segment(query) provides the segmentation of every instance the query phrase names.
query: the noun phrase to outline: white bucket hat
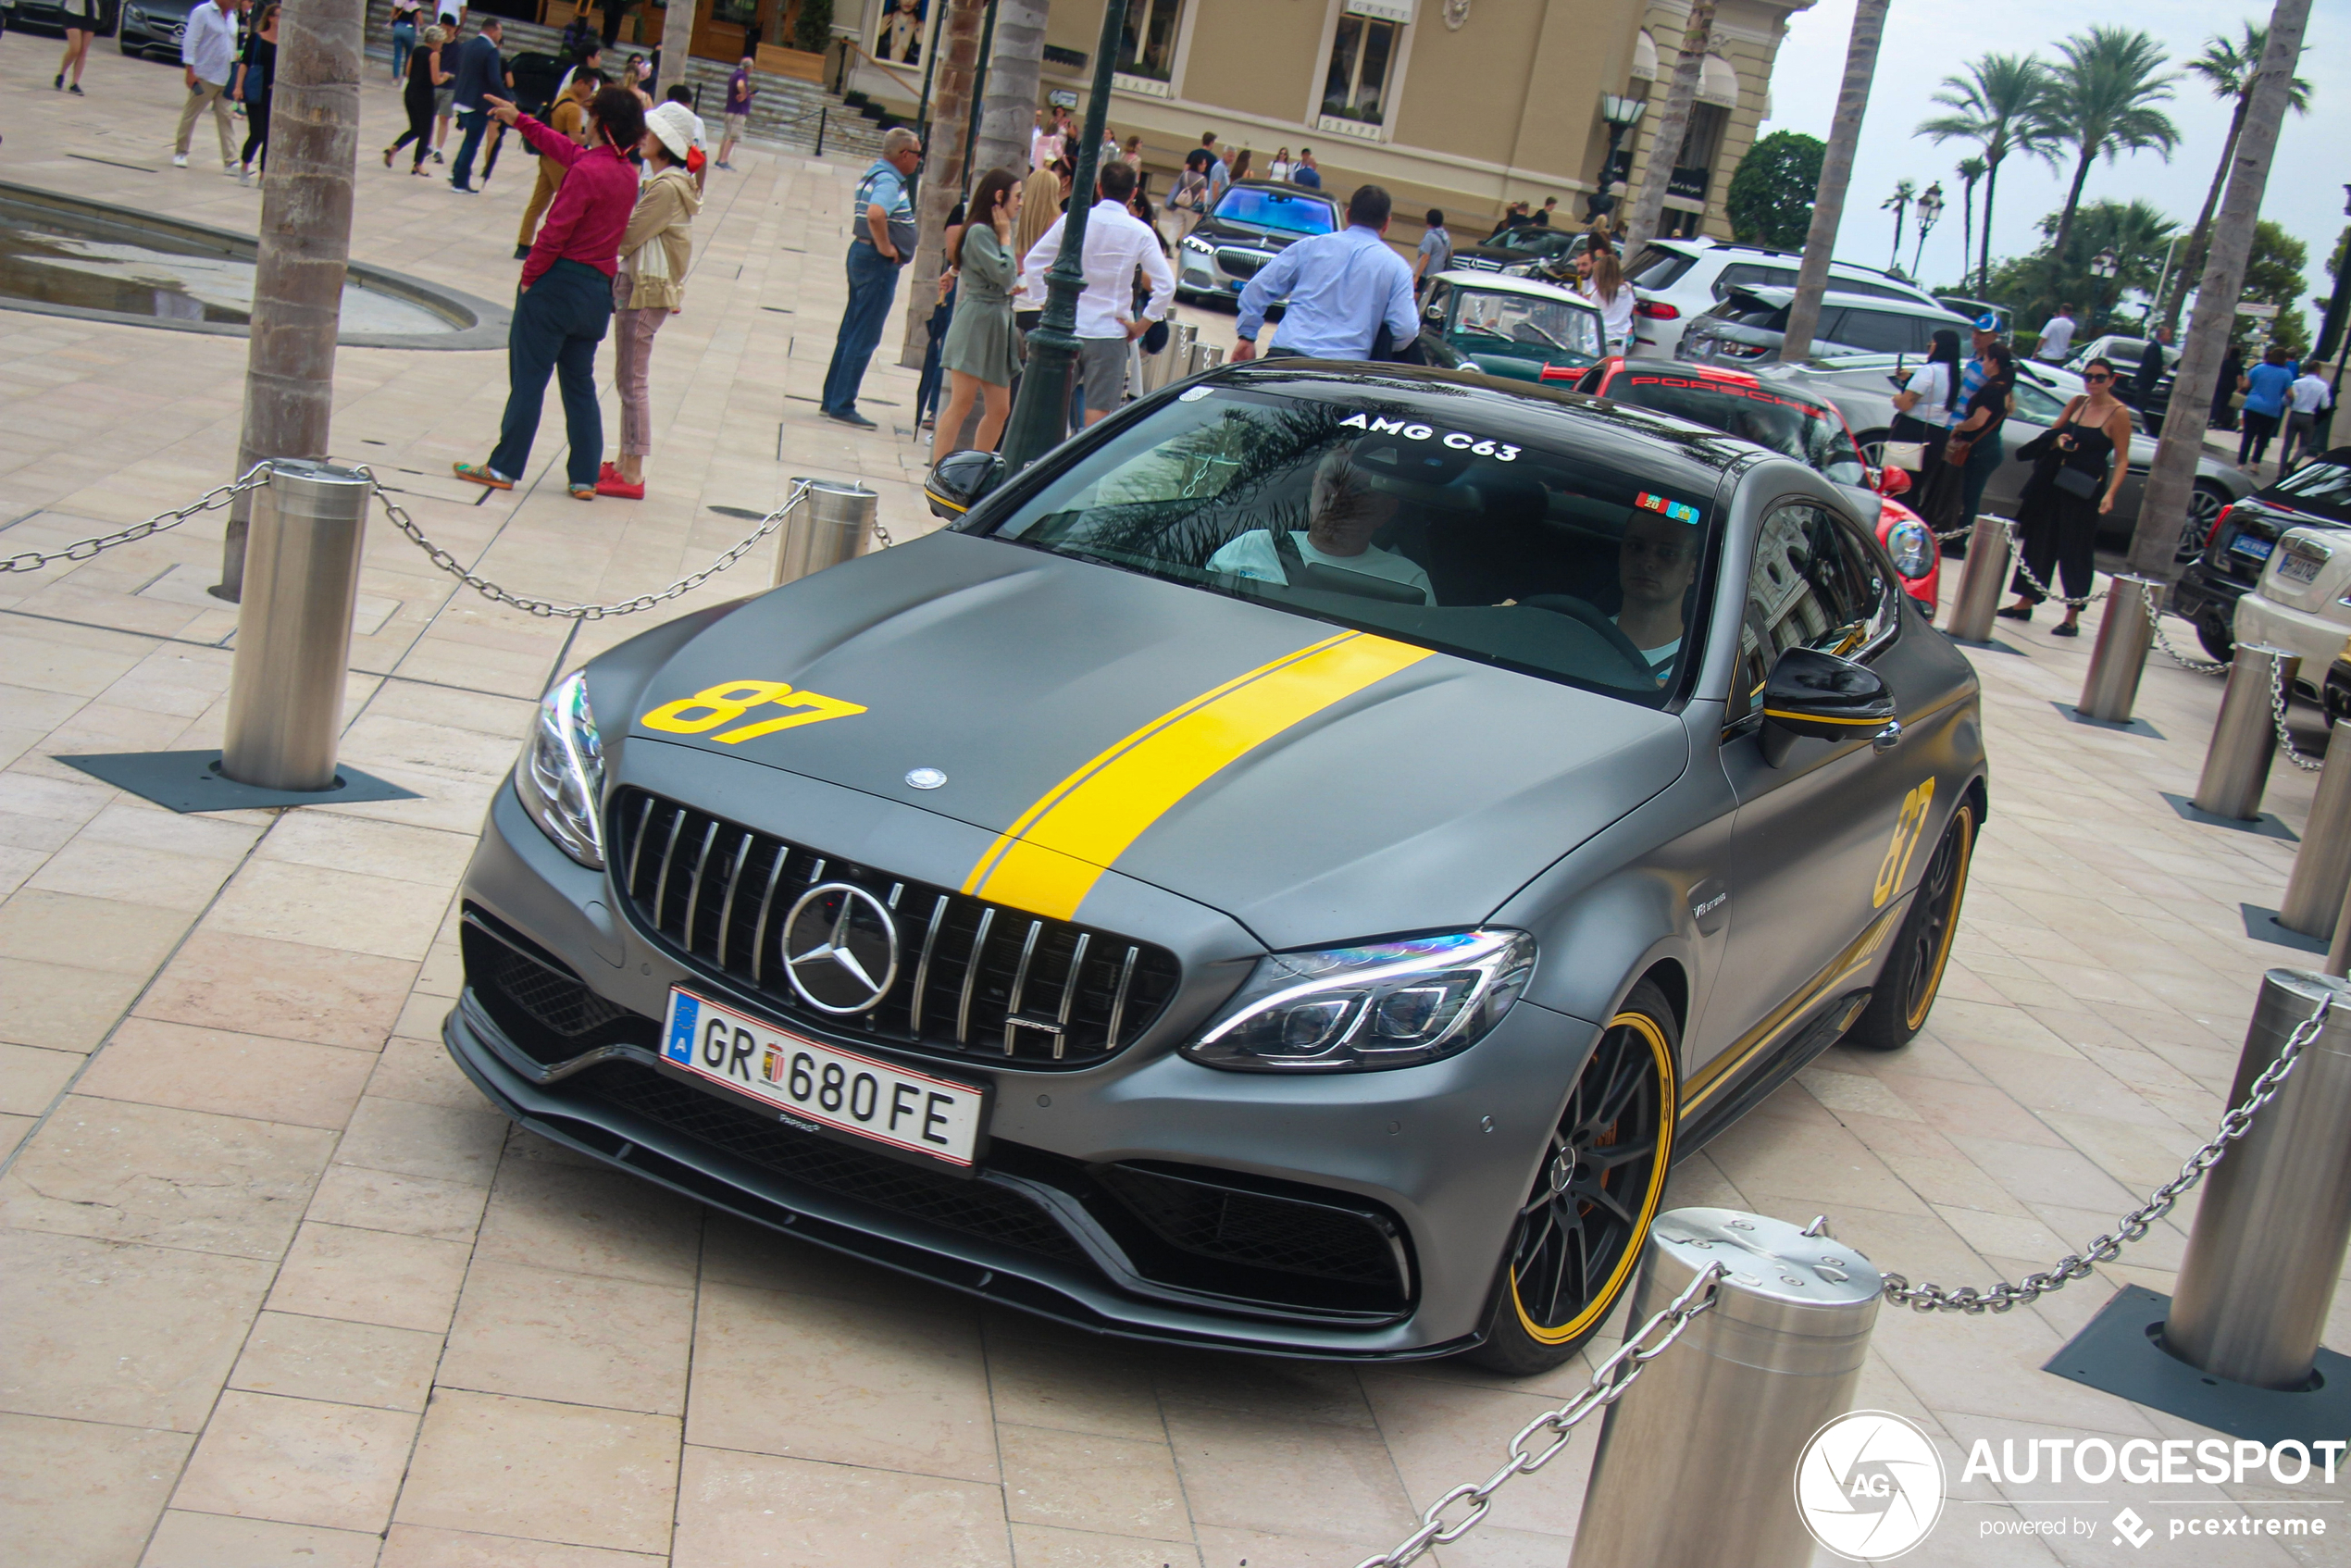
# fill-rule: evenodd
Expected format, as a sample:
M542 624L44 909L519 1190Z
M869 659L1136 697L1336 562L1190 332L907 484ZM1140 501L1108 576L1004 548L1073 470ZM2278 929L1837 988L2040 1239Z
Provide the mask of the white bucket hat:
M683 105L665 101L647 111L645 117L646 128L654 133L676 160L683 164L694 141L694 117Z

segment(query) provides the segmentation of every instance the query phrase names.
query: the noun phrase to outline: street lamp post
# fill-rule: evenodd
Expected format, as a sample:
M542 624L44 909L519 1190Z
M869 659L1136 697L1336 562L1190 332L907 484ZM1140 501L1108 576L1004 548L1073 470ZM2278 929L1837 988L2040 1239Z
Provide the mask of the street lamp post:
M1938 180L1931 184L1925 193L1918 197L1915 205L1918 231L1913 261L1912 277L1915 281L1922 267L1923 246L1932 229L1936 223L1947 204Z
M1084 287L1082 260L1088 216L1093 201L1117 53L1121 44L1127 0L1107 0L1098 41L1092 88L1087 107L1060 249L1046 276L1048 296L1039 325L1029 335L1027 361L1002 447L1007 472L1017 473L1059 442L1066 433L1067 410L1078 344L1075 332L1076 304Z
M1617 180L1616 168L1623 139L1642 119L1647 106L1646 101L1627 95L1603 94L1601 113L1608 129L1607 151L1600 174L1598 192L1588 201L1587 218L1595 219L1612 213L1616 204L1611 189Z
M2106 284L2116 277L2120 269L2118 255L2110 248L2102 249L2089 263L2091 272L2098 280L2099 299L2097 319L2102 326L2111 312L2111 302L2106 298Z

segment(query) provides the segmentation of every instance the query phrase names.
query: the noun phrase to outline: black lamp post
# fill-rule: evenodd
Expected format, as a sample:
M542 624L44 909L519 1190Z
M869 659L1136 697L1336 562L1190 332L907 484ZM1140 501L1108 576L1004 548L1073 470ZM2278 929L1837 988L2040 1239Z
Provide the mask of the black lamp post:
M1064 438L1071 382L1079 348L1075 332L1076 303L1084 288L1082 259L1088 216L1092 205L1118 48L1121 44L1126 0L1107 0L1096 53L1094 78L1076 163L1060 250L1046 276L1048 296L1039 325L1029 335L1027 361L1001 449L1008 473L1017 473Z
M2096 305L2096 318L2101 324L2110 313L2111 306L2106 300L2106 284L2119 275L2120 259L2115 252L2109 247L2102 250L2094 256L2089 264L2090 270L2098 280L2094 302Z
M1622 144L1626 135L1639 123L1646 110L1646 101L1635 97L1611 93L1602 95L1601 115L1608 128L1608 144L1599 180L1600 189L1587 203L1589 218L1596 218L1612 212L1616 204L1611 189L1617 180L1616 168Z

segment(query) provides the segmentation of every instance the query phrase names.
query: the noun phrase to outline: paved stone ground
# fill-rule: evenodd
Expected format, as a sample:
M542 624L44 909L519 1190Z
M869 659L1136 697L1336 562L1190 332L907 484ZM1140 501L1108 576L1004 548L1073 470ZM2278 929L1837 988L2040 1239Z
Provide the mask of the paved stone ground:
M445 1061L435 1034L459 982L451 900L479 819L546 681L636 624L572 628L459 596L388 528L371 535L343 756L420 793L392 803L178 817L92 781L57 753L218 744L234 616L205 596L220 528L210 518L77 566L0 582L0 1103L12 1156L0 1178L0 1541L21 1568L1347 1568L1452 1483L1488 1473L1510 1432L1582 1381L1584 1365L1516 1386L1449 1365L1368 1369L1138 1350L1007 1315L723 1219L511 1132ZM1953 1283L2012 1276L2083 1242L2171 1169L2214 1123L2259 970L2301 955L2246 939L2238 906L2278 902L2293 844L2182 820L2161 797L2192 790L2218 687L2159 664L2147 673L2140 736L2069 722L2087 648L2005 624L1983 670L1994 800L1949 978L1927 1035L1893 1058L1834 1052L1681 1170L1673 1197L1802 1218L1821 1211L1882 1265ZM709 508L772 506L794 472L864 479L902 536L917 529L910 372L877 367L867 404L898 427L861 438L812 416L841 293L838 255L851 170L753 152L712 188L685 314L658 341L653 499L579 506L546 482L547 443L529 488L483 501L446 478L449 460L482 454L504 394L498 355L344 351L335 449L392 477L426 528L490 576L551 595L633 593L708 560L741 528ZM234 454L244 342L14 314L0 315L0 551L35 547L146 516L222 479ZM2200 1430L2036 1370L2121 1282L2167 1288L2185 1233L2175 1221L2094 1280L2001 1319L1881 1318L1862 1399L1921 1421L1956 1459L1975 1437L2203 1437ZM176 73L99 53L82 102L47 93L55 44L12 32L0 46L0 93L19 106L0 175L249 229L259 193L166 159ZM1962 1483L1922 1564L2137 1562L2102 1525L2121 1500L2151 1518L2314 1512L2346 1532L2345 1487L2097 1488L2106 1509L2034 1504L2082 1488ZM507 292L521 166L473 201L365 161L356 255L493 296ZM1453 1568L1565 1562L1592 1443L1587 1428L1558 1465L1511 1488L1479 1533L1439 1554ZM2175 1562L2345 1562L2336 1542L2171 1545ZM1985 1521L2097 1514L2096 1535L2047 1543L1981 1538ZM2269 805L2298 829L2311 785L2281 765ZM362 149L388 141L395 97L368 88ZM678 609L741 591L765 570L765 552ZM2351 1346L2351 1297L2329 1338Z

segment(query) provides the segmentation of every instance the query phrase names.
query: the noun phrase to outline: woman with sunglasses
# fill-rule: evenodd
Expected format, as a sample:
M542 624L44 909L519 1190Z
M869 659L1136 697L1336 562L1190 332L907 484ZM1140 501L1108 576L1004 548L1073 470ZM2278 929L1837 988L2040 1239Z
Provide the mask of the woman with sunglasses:
M2087 392L2071 400L2055 427L2019 450L2017 458L2036 464L2021 497L2019 522L2024 535L2023 560L2010 585L2019 599L1997 612L2001 617L2027 621L2046 594L2033 582L2048 583L2053 566L2060 572L2068 604L2064 620L2051 635L2077 637L2080 604L2092 591L2096 539L2099 518L2110 513L2128 466L2132 430L2130 410L2115 397L2117 379L2113 364L2100 357L2088 362L2082 376Z

